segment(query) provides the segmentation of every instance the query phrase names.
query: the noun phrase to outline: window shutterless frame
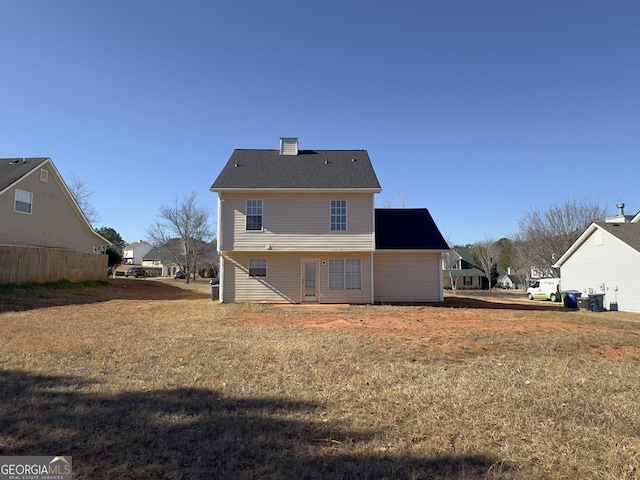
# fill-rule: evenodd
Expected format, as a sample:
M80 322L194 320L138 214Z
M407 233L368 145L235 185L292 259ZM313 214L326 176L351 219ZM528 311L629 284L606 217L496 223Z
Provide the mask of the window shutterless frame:
M347 231L347 200L330 200L330 231Z
M250 199L246 201L246 222L245 227L246 231L263 231L263 201L260 199Z
M251 277L267 277L267 259L249 259L248 264L248 275Z
M24 190L16 189L15 193L15 197L14 210L18 212L30 214L32 213L33 198L33 194Z
M329 259L329 266L328 274L329 286L329 290L358 290L362 289L362 263L360 259Z

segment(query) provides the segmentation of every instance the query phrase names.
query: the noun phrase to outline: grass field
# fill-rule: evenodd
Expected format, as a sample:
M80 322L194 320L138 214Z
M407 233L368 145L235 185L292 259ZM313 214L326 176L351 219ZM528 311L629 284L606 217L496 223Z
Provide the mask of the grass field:
M344 306L327 308L279 307L267 305L222 305L211 301L209 286L203 281L189 284L171 279L116 279L99 286L0 289L0 455L72 455L74 479L141 478L191 479L206 478L235 479L640 479L640 315L608 312L567 311L548 302L528 302L500 293L469 298L447 297L444 306Z

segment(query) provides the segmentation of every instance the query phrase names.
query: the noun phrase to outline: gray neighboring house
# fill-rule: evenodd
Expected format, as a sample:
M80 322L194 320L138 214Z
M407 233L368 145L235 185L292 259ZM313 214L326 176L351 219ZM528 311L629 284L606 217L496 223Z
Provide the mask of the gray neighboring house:
M496 285L497 286L504 289L520 289L522 284L517 276L498 270L499 276Z
M605 222L597 222L590 225L587 229L561 257L554 266L561 271L562 290L576 290L584 296L591 294L604 294L604 308L610 310L618 310L630 312L640 312L640 237L640 214L632 218L630 222L625 222L624 214L617 217L624 222L619 223L609 219Z
M366 150L299 150L297 138L281 138L279 150L235 150L211 187L211 191L218 194L218 250L220 257L220 302L351 303L441 301L443 297L440 254L449 249L426 209L407 211L375 209L374 197L381 188ZM411 237L408 233L434 236L429 239Z
M153 248L148 252L146 253L142 259L142 266L149 276L155 277L162 276L173 276L180 268L172 254L168 250L157 248Z

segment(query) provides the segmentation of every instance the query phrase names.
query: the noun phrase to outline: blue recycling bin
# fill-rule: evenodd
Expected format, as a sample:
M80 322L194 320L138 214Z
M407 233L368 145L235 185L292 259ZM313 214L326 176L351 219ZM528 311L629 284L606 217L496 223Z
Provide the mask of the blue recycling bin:
M567 308L578 309L578 299L581 295L581 293L576 291L566 291L565 294L566 294L565 301L565 305Z
M593 312L601 312L605 309L604 308L603 304L604 294L590 294L589 297L589 302L590 310Z

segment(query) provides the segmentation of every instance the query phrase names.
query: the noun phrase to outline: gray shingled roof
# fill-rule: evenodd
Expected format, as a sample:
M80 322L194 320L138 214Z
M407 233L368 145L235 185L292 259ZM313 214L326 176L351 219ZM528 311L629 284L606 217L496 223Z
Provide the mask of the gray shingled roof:
M615 223L597 222L595 225L611 234L637 251L640 252L640 223Z
M169 262L175 262L175 258L170 252L165 249L156 248L152 248L147 254L142 257L143 261L150 261L159 260L166 263Z
M298 155L280 155L279 150L254 150L236 149L211 187L212 191L232 189L357 189L382 190L366 150L300 150Z
M11 185L34 169L48 160L48 158L9 158L5 159L0 159L0 191L2 191Z

